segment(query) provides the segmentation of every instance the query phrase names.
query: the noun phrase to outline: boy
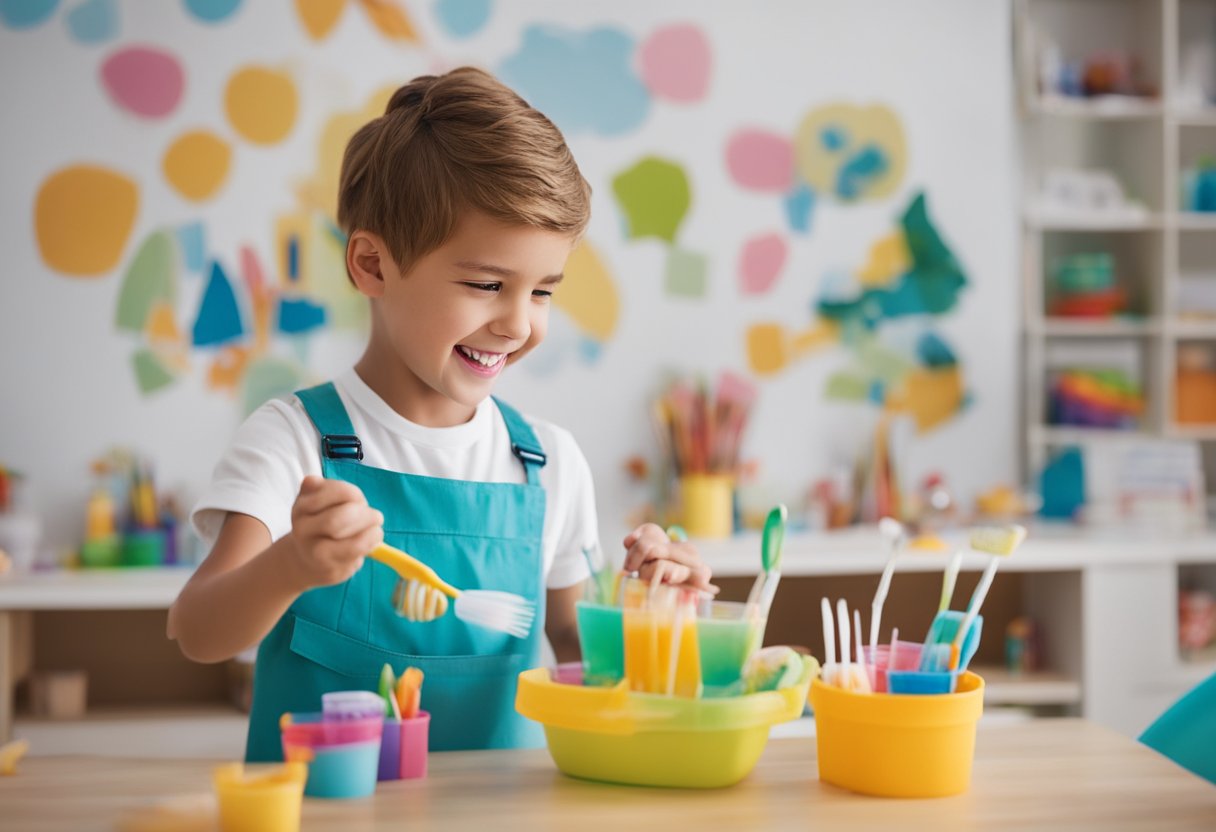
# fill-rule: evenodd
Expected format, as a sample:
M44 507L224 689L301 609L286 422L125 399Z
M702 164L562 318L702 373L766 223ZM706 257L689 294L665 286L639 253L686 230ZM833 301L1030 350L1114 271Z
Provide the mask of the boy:
M346 269L356 288L371 300L369 345L355 367L330 383L263 405L243 424L192 516L197 529L214 547L169 611L169 635L192 660L222 661L260 641L246 758L251 761L281 760L278 720L284 712L317 710L327 690L374 689L383 664L424 670L423 705L431 714L432 749L507 747L539 744L539 733L513 711L516 676L539 661L541 626L522 639L469 626L450 613L431 623L409 622L392 607L396 573L363 557L382 540L408 551L456 587L510 591L534 602L558 662L579 657L574 608L587 572L581 550L598 539L589 466L568 431L525 417L488 396L498 375L537 346L545 335L551 294L589 218L590 191L556 126L485 72L464 67L442 76L420 77L395 92L383 116L362 127L348 143L341 171L338 219L348 237ZM647 524L626 537L625 569L711 591L709 572L690 545L670 543L659 527Z

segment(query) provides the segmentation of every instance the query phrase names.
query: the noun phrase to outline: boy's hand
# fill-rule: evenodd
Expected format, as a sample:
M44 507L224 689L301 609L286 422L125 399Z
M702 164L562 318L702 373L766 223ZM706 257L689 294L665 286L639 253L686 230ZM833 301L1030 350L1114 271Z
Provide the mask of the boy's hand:
M717 594L720 589L709 582L712 573L709 567L701 561L694 545L689 542L673 542L662 528L652 523L647 523L634 530L622 541L627 550L623 566L625 572L637 571L642 579L649 581L656 578L665 583L684 586Z
M383 541L383 514L369 506L360 489L351 483L314 476L306 476L292 509L291 554L291 568L297 583L305 589L342 583L360 569L366 554Z

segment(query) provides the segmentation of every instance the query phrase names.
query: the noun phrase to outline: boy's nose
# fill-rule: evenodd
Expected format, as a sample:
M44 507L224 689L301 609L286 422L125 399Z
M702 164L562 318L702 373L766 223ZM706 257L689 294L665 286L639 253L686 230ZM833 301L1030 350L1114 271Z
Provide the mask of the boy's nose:
M514 340L526 340L531 332L530 312L528 302L503 304L492 328L495 334Z

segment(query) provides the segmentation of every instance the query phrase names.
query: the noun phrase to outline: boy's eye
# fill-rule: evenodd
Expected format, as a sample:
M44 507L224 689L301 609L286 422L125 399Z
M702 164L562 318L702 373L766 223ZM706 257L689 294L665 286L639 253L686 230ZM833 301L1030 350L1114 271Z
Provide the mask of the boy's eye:
M538 290L533 290L533 296L545 299L552 297L553 292L548 290Z
M495 282L486 283L474 282L466 282L465 285L482 291L495 292L501 288L501 283Z

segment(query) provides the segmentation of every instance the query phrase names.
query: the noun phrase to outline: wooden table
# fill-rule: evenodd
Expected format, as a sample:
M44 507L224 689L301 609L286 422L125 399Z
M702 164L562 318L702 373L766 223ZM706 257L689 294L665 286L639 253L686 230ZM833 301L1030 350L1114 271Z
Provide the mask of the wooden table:
M431 775L427 780L381 784L374 798L358 801L305 800L303 829L354 832L360 830L477 829L483 832L604 829L618 831L662 828L669 832L768 829L906 830L1011 829L1126 830L1216 829L1216 788L1132 740L1082 720L1044 720L980 729L971 791L955 798L914 801L865 798L817 782L814 741L807 739L772 740L753 775L734 788L703 792L621 787L579 781L559 775L545 751L463 752L431 755ZM0 830L61 830L113 829L124 814L158 799L208 792L213 763L204 761L120 761L75 757L25 759L17 777L0 777Z

